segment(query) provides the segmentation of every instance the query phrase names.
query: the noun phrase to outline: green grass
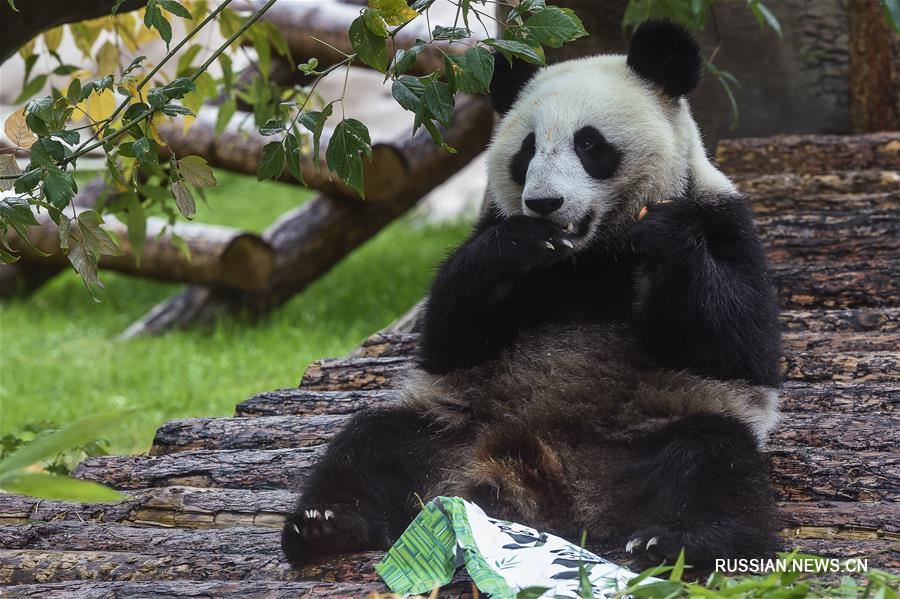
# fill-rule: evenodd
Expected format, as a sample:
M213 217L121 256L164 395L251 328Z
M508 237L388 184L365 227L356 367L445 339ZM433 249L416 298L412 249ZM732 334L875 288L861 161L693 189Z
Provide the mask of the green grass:
M225 320L212 330L177 332L160 337L118 341L116 334L180 287L106 272L101 275L107 288L101 303L94 303L74 272L60 275L27 300L0 304L0 434L20 429L24 424L49 419L61 425L85 415L121 408L136 409L108 436L113 454L147 450L157 426L173 418L231 415L235 404L256 392L296 385L306 365L319 357L344 355L367 336L406 311L426 290L436 264L466 233L469 225L419 226L405 218L389 227L294 299L257 325ZM260 230L310 196L303 189L276 183L258 184L254 179L218 172L220 186L210 191L208 206L200 206L196 220Z

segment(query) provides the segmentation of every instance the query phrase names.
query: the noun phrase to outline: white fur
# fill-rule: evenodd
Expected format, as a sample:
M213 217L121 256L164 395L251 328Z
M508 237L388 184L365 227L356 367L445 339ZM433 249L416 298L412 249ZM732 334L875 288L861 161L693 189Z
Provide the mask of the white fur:
M734 192L734 185L707 159L698 129L685 99L673 100L629 70L625 55L603 55L564 62L542 69L526 84L514 105L497 127L488 154L488 196L503 215L524 214L538 216L526 207L525 200L546 197L563 197L563 206L548 217L563 226L580 221L593 209L595 227L611 211L617 200L626 197L628 209L636 211L643 205L683 194L690 179L699 192ZM585 171L574 149L574 133L585 126L593 126L622 153L622 160L615 174L607 180L596 180ZM529 165L524 188L512 180L510 163L526 136L535 132L536 154Z

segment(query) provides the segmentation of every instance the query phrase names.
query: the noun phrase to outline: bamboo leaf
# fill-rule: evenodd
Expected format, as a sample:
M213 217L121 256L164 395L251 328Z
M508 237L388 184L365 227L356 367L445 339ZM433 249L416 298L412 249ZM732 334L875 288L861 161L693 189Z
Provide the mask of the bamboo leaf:
M17 472L0 477L0 488L7 492L54 500L97 503L121 501L124 497L120 492L95 482L42 473L24 472Z

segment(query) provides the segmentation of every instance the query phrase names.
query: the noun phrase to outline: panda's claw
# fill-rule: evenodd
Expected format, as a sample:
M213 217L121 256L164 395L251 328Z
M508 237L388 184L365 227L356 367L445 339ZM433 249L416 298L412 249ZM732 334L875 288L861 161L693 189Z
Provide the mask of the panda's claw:
M575 229L574 223L569 222L564 229L565 233L570 233L574 231Z
M549 241L545 241L545 247L551 251L556 249L554 245Z
M562 239L561 242L563 245L570 249L574 249L574 244L573 246L572 242L567 239Z
M643 541L643 539L639 537L636 537L627 542L625 549L628 554L634 553L635 548L639 546Z
M645 549L648 550L655 545L659 543L659 536L655 536L650 539L647 542Z
M326 521L330 520L334 518L334 512L331 510L325 510L324 515L324 517Z

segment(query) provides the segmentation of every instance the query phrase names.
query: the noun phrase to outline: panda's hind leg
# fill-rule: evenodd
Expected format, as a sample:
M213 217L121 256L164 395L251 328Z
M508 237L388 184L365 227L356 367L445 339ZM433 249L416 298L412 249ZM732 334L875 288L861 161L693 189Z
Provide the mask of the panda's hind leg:
M716 414L694 414L680 419L633 444L612 480L619 503L618 513L631 513L620 539L627 553L643 565L658 564L664 560L672 563L684 548L686 563L701 569L712 565L717 558L771 557L777 548L778 520L765 457L760 451L752 434L744 424L733 418Z
M287 517L282 533L282 548L289 561L296 566L326 555L373 549L387 549L417 514L415 492L423 492L430 469L439 458L437 440L439 436L422 415L404 405L368 410L355 415L331 442L305 482L301 498L292 514Z

